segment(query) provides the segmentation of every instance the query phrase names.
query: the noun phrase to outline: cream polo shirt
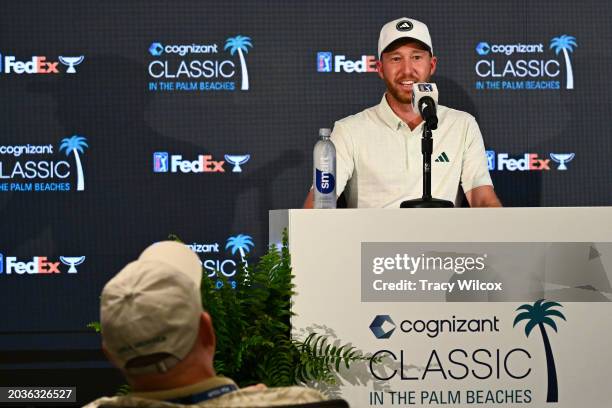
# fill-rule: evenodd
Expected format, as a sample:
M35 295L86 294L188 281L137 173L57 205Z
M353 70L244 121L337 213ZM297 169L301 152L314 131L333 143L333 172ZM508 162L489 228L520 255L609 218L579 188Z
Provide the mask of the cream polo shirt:
M383 94L381 104L335 122L331 138L336 148L337 158L337 195L345 191L348 207L373 208L398 208L403 200L422 198L422 160L421 143L423 122L413 130L394 113ZM478 186L493 185L488 170L483 138L474 117L467 113L438 105L438 129L433 131L432 178L432 197L456 202L460 183L466 192Z

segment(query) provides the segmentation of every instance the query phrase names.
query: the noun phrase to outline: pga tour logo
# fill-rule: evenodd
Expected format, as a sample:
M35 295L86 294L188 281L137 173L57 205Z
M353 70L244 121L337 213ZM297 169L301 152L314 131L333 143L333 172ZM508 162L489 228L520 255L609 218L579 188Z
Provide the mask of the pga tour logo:
M332 72L332 53L330 52L318 52L317 57L317 71L320 72Z

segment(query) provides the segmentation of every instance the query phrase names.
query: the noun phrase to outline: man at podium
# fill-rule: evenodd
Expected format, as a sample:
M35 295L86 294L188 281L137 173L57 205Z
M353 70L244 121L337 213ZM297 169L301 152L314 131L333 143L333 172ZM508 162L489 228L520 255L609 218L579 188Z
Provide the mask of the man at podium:
M412 87L414 83L429 82L436 69L437 59L433 53L432 43L427 26L422 22L408 18L400 18L384 25L381 30L378 45L377 73L385 83L387 90L379 104L336 122L331 137L336 149L337 158L336 189L338 195L344 192L348 207L373 208L399 208L403 201L422 197L423 189L421 137L424 124L421 115L412 110ZM438 128L433 133L433 147L431 177L431 196L456 203L461 186L471 207L500 207L501 204L494 191L488 168L483 139L474 117L468 113L437 105ZM313 191L310 190L303 208L313 208Z

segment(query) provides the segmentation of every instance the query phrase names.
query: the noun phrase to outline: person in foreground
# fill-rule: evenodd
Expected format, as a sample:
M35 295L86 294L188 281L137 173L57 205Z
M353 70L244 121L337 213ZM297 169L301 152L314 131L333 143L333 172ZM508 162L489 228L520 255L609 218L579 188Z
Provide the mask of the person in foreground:
M379 35L377 70L379 77L385 82L387 90L379 104L336 122L331 137L337 152L336 192L338 196L344 191L348 207L399 208L403 200L421 198L423 185L421 142L423 119L412 109L412 87L414 83L431 81L437 65L428 28L423 22L404 17L384 24ZM433 131L434 147L432 157L432 196L453 202L457 200L460 184L471 207L500 207L501 203L495 194L488 170L483 140L475 119L470 114L439 105L437 109L438 129ZM313 208L313 193L311 189L304 204L304 208Z
M210 315L202 309L200 286L202 271L199 258L184 245L176 242L167 241L154 244L147 248L136 261L131 262L106 284L101 294L101 320L102 348L111 362L120 369L131 386L132 392L125 396L99 398L85 407L175 407L181 405L193 405L209 407L261 407L322 401L324 397L318 391L302 387L267 388L262 384L240 390L231 379L216 375L213 367L216 339Z

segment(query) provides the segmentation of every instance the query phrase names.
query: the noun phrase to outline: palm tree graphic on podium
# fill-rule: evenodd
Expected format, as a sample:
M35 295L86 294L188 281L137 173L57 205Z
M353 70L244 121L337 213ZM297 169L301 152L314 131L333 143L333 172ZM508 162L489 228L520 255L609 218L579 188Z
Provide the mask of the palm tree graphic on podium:
M556 302L546 302L542 298L532 305L528 304L523 304L515 310L526 310L517 315L512 326L514 327L522 320L528 321L525 327L525 333L527 338L535 326L538 326L544 343L545 352L547 367L548 381L547 402L558 402L558 387L556 369L552 349L545 327L547 325L553 328L557 333L557 327L552 317L556 316L564 320L566 320L564 315L559 311L551 308L558 306L558 308L563 306Z
M241 65L241 78L242 76L241 90L249 90L249 83L247 67L243 52L248 54L248 47L253 47L250 37L239 35L235 36L237 37L231 37L227 39L224 49L227 50L229 47L231 55L234 55L237 51L239 56Z
M577 47L577 45L575 37L563 34L559 37L554 37L551 42L550 48L554 50L557 56L561 52L563 52L566 66L566 89L574 89L573 78L573 72L570 58L569 53L573 52L573 47Z
M249 262L245 259L246 253L250 252L251 247L255 247L251 237L243 234L239 234L228 238L226 244L225 249L230 249L233 256L237 252L239 252L241 256L241 260L247 267Z
M77 191L84 191L84 179L82 165L80 160L79 151L82 155L84 152L84 148L88 147L85 137L77 135L73 135L72 137L62 139L60 147L60 152L64 149L67 157L72 151L75 158L77 170Z

